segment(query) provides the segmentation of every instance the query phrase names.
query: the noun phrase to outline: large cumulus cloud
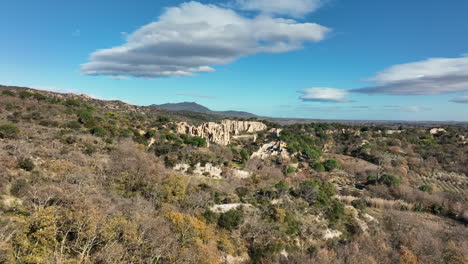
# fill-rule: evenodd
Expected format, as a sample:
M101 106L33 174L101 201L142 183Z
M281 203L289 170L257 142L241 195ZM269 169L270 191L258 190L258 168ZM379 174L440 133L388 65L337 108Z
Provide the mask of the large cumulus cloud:
M243 56L247 56L259 53L276 53L285 52L302 48L305 42L317 42L323 40L330 29L314 23L300 23L294 20L281 18L275 18L265 14L261 14L253 18L243 16L233 10L213 5L207 5L196 2L189 2L176 7L169 8L159 17L158 21L146 25L129 35L125 44L108 49L99 50L91 54L89 62L82 65L82 73L86 75L107 75L116 76L127 75L146 78L180 76L191 76L195 73L215 71L212 66L226 64L231 62Z

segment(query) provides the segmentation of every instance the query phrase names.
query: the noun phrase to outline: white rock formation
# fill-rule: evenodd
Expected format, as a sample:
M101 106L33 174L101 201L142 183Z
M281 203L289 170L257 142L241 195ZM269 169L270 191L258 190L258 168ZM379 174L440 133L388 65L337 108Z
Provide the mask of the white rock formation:
M200 162L195 167L192 173L194 175L200 177L210 178L213 179L222 179L222 169L218 167L217 167L210 163L206 163L205 166L201 166ZM174 168L174 170L186 173L188 172L190 168L190 164L185 164L181 163L183 164L176 164Z
M192 136L198 136L203 138L210 142L216 143L225 146L229 144L231 139L231 135L238 135L242 133L252 133L260 131L266 130L267 126L261 122L253 121L245 121L227 120L223 120L220 124L212 122L204 123L198 127L190 125L185 122L177 123L177 132L181 134L186 134Z
M250 204L234 203L232 204L220 204L211 206L210 209L211 210L214 212L219 213L224 213L229 211L233 209L237 209L241 207L251 208L253 206Z
M234 169L230 172L232 173L232 177L239 179L247 179L251 177L252 176L252 172L242 170Z
M288 145L284 142L280 141L272 141L274 142L267 143L262 146L259 150L253 153L251 157L254 158L265 159L272 156L279 156L283 158L289 158L289 154L286 148L287 146Z
M430 130L430 134L434 134L433 135L437 134L441 132L446 132L446 130L442 128L433 128Z

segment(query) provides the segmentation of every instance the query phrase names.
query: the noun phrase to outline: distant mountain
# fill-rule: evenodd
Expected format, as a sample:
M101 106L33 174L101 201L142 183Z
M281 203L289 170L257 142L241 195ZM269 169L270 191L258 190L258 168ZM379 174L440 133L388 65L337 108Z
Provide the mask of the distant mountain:
M213 111L210 109L194 102L182 102L180 103L172 103L157 105L151 105L151 107L154 107L168 110L173 111L187 111L200 113L222 115L232 117L255 117L257 116L251 113L239 111Z

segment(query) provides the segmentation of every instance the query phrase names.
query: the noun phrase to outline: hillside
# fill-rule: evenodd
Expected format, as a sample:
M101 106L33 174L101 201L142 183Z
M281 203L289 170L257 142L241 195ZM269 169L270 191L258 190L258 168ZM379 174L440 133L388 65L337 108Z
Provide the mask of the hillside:
M237 118L231 120L215 114L190 110L174 111L157 107L140 107L117 101L102 101L82 95L53 93L18 87L0 86L0 263L326 263L468 263L468 128L461 126L444 125L437 127L367 125L327 123L307 123L284 125L268 121Z
M256 117L256 115L247 112L237 111L213 111L206 107L201 105L194 102L183 102L179 103L172 103L157 105L151 105L152 107L164 109L174 111L185 111L201 113L208 114L218 115L230 117Z

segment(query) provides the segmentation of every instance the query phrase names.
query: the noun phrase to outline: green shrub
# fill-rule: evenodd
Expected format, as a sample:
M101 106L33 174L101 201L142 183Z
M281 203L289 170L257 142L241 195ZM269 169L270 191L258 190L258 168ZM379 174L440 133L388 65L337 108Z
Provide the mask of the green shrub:
M78 122L81 122L79 123L84 124L94 119L92 111L86 109L82 109L77 111Z
M39 101L44 101L48 99L48 97L42 94L38 93L34 93L33 92L32 97L35 99Z
M60 124L56 121L47 120L43 120L39 122L39 125L47 127L58 127L59 125Z
M340 164L335 160L333 159L329 159L331 160L326 160L323 165L324 165L325 169L328 171L332 171L336 169L339 169L340 168Z
M3 139L7 138L12 139L17 138L18 135L20 131L17 126L11 124L8 124L4 125L0 125L0 138L4 138Z
M67 99L63 104L66 106L74 107L78 107L82 104L77 100L73 99Z
M73 121L68 122L66 125L66 127L72 129L76 130L81 128L81 126L82 126L80 122L76 121L73 120Z
M325 168L323 164L319 162L315 162L313 165L313 169L318 172L325 172L326 169Z
M333 226L335 224L340 220L343 219L345 215L345 208L344 204L337 200L332 200L330 205L326 208L328 209L326 213L327 218Z
M170 141L174 141L178 139L177 138L174 134L169 134L171 133L167 134L166 134L162 136L162 140L163 139Z
M216 222L218 215L218 214L214 212L209 209L206 209L202 214L202 215L205 219L208 224L212 224Z
M289 191L289 187L285 182L281 181L276 184L275 183L275 187L279 192L283 192L284 193Z
M149 139L153 138L156 134L156 131L152 130L150 130L146 132L144 136L145 136L145 138Z
M380 184L384 184L388 186L392 186L400 184L400 179L397 177L393 175L386 174L382 176L378 181Z
M2 94L7 96L16 97L16 93L12 91L8 90L4 90L6 91L2 91Z
M18 197L22 195L27 186L27 182L23 179L19 179L15 181L10 188L10 193L14 196Z
M87 155L91 155L96 152L97 152L97 147L91 144L87 143L88 144L85 144L83 152L85 152L83 153Z
M294 167L288 166L285 171L285 174L288 175L294 173L296 171Z
M351 203L351 205L355 208L360 210L364 210L368 206L367 202L363 199L356 199L358 200L353 200Z
M298 188L294 191L295 195L300 197L310 204L314 204L323 207L328 207L333 197L336 193L334 186L330 183L322 181L312 180L306 180L299 184Z
M29 98L33 96L33 93L26 91L23 91L19 92L19 97L23 99Z
M218 226L225 229L229 230L233 230L239 228L243 221L244 216L242 211L232 209L225 213L223 213L219 216L218 221Z
M90 133L96 136L101 137L105 137L107 133L105 128L98 126L96 126L90 129Z
M206 140L198 136L193 136L195 137L189 137L184 140L184 144L191 145L198 147L203 147L207 145Z
M426 192L432 192L433 190L432 186L428 185L423 185L419 187L419 190Z
M18 163L18 167L22 169L27 171L31 171L33 170L35 166L33 162L30 158L22 158Z
M247 149L242 149L240 152L241 158L244 162L248 160L250 156L250 155Z

